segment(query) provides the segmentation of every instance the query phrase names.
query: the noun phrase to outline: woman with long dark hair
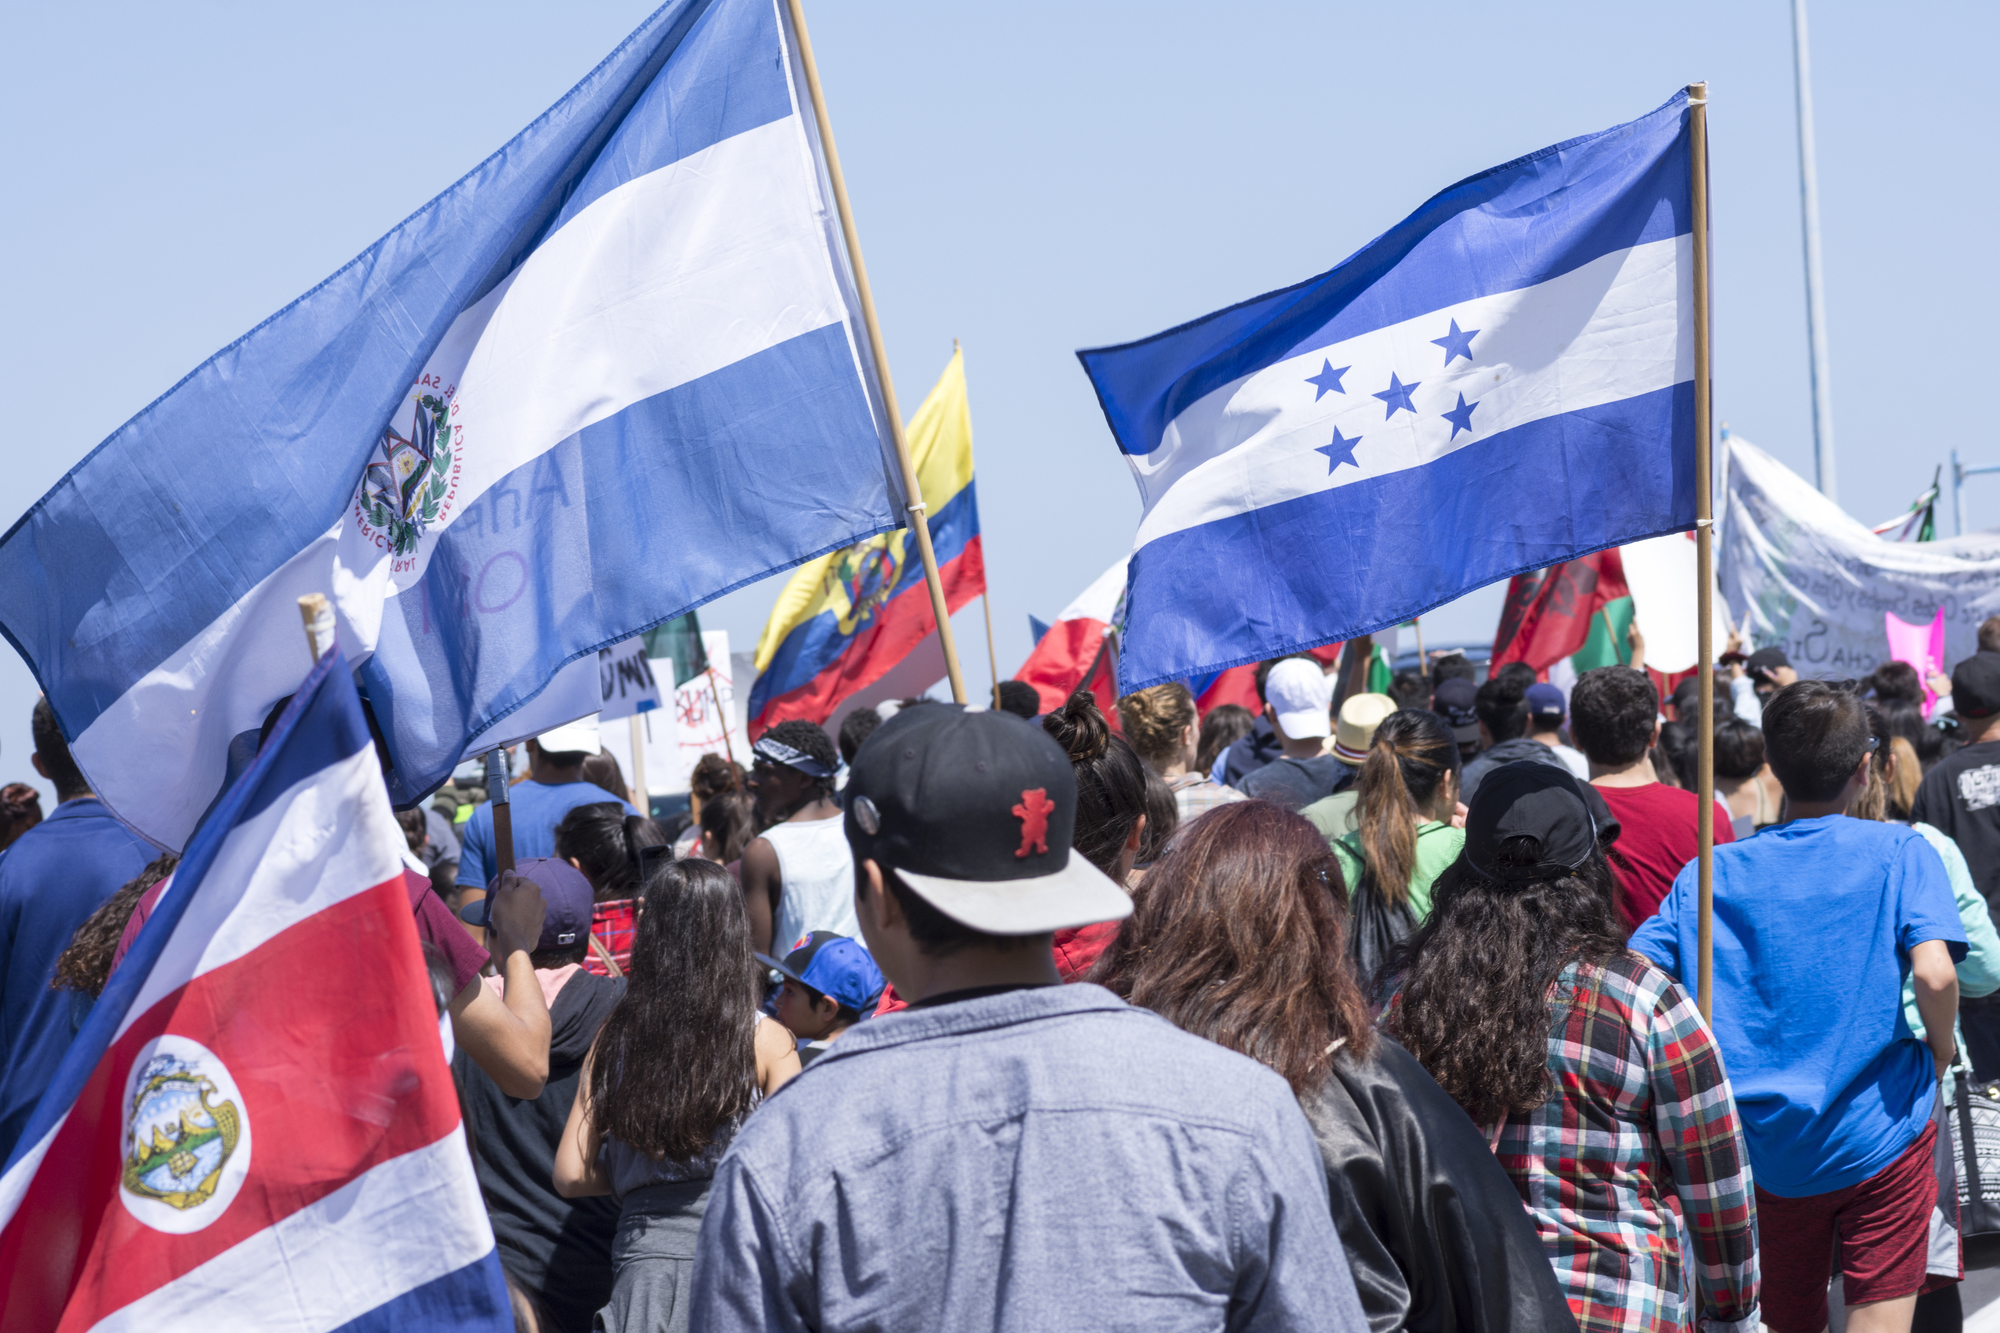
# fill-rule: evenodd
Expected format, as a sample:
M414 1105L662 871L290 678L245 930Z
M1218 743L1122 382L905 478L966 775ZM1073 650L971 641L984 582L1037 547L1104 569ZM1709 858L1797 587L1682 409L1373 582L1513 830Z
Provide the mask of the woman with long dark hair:
M594 1041L556 1160L555 1189L566 1198L611 1194L621 1201L611 1300L597 1317L606 1330L686 1330L694 1246L714 1169L737 1130L758 1103L800 1070L795 1044L784 1029L758 1012L763 977L753 956L740 888L722 866L692 858L660 865L647 882L625 992Z
M1698 1326L1755 1326L1757 1273L1748 1165L1737 1113L1711 1033L1688 994L1646 959L1628 950L1612 915L1612 883L1589 802L1569 772L1544 764L1513 764L1487 774L1468 813L1464 853L1436 883L1431 918L1389 964L1400 980L1387 1027L1489 1138L1541 1234L1543 1246L1583 1333L1667 1333ZM1694 1274L1682 1274L1681 1219L1693 1241ZM1694 1310L1683 1306L1687 1286L1696 1292Z
M1366 1004L1345 961L1343 889L1336 861L1312 823L1273 804L1253 801L1216 808L1192 822L1136 889L1134 910L1091 978L1186 1030L1258 1060L1288 1079L1316 1133L1326 1170L1333 1215L1371 1330L1542 1332L1567 1326L1568 1313L1528 1217L1476 1129L1404 1049L1372 1029Z

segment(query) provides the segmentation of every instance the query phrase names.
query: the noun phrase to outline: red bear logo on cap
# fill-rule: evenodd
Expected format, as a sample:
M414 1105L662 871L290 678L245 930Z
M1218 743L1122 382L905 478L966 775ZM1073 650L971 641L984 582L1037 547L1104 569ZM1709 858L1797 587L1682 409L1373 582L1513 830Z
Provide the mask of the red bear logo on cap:
M1022 842L1015 854L1017 858L1025 858L1032 851L1045 854L1048 850L1047 839L1048 818L1055 808L1055 803L1047 797L1046 789L1027 789L1022 792L1022 801L1011 808L1011 813L1022 821Z

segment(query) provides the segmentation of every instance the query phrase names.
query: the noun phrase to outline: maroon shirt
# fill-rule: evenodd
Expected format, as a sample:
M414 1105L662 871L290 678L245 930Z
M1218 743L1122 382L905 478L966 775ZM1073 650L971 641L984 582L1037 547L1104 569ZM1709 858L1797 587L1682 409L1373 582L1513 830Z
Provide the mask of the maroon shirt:
M1620 835L1606 854L1616 885L1614 901L1620 924L1628 934L1656 913L1679 873L1698 853L1698 797L1695 792L1654 783L1638 787L1609 787L1593 784L1621 824ZM1714 823L1714 843L1719 846L1735 840L1726 813L1718 809Z

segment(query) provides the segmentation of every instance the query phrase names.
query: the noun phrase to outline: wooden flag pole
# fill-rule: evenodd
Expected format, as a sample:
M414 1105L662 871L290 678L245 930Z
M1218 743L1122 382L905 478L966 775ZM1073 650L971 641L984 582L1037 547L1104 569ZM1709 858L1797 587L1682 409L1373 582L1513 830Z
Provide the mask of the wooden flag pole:
M926 509L905 435L863 259L800 0L786 0L811 101L867 333L871 353L881 385L883 404L905 484L910 527L917 541L954 701L963 705L967 698L927 519Z
M992 708L1000 709L999 681L997 670L997 654L994 643L990 609L990 592L982 591L981 597L989 654L989 665L992 682Z
M1416 644L1419 660L1420 677L1425 680L1429 680L1428 662L1423 639L1420 617L1414 616L1411 621L1415 634Z
M1711 372L1708 164L1707 160L1706 83L1693 84L1688 87L1691 179L1696 517L1699 712L1698 735L1698 883L1697 1004L1705 1021L1712 1017L1714 787L1713 783L1714 706L1713 583L1711 467Z
M647 786L645 748L646 731L641 713L633 713L629 720L629 725L633 771L632 778L634 799L632 803L642 815L651 818L650 796Z
M712 666L704 669L711 689L711 694L723 732L726 755L730 762L734 763L733 743L730 738L729 720L719 695L719 686L716 682Z
M310 593L297 598L312 662L316 666L321 657L334 646L335 638L335 622L329 600L322 593Z

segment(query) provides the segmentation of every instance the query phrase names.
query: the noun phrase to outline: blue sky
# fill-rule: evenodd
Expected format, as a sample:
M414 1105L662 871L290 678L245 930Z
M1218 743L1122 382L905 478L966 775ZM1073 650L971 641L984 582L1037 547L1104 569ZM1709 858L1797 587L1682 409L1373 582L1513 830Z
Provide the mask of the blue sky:
M913 409L961 338L966 350L1000 670L1007 675L1028 651L1027 614L1049 618L1129 543L1139 504L1073 350L1140 336L1330 267L1452 181L1525 152L1640 115L1695 78L1712 83L1717 418L1809 475L1811 450L1789 19L1784 0L1644 6L1090 3L963 5L808 0L807 8L901 399ZM0 160L14 205L0 217L0 393L11 427L0 436L0 523L8 523L102 438L211 353L324 277L498 146L564 92L649 11L636 0L270 6L192 1L176 5L17 6L0 56ZM1834 407L1843 503L1868 523L1901 510L1955 444L1972 461L2000 461L1983 374L1951 373L1947 352L1991 363L1985 330L1996 292L1986 55L2000 43L2000 9L1932 4L1918 18L1876 5L1815 3L1812 14ZM36 690L19 658L0 650L0 781L29 779L27 718ZM776 592L772 582L712 603L703 619L750 647ZM1489 637L1500 599L1492 589L1427 619L1432 639ZM978 606L956 618L972 687L988 679ZM2000 524L2000 477L1969 484L1970 525ZM189 485L222 485L254 460L219 458Z

